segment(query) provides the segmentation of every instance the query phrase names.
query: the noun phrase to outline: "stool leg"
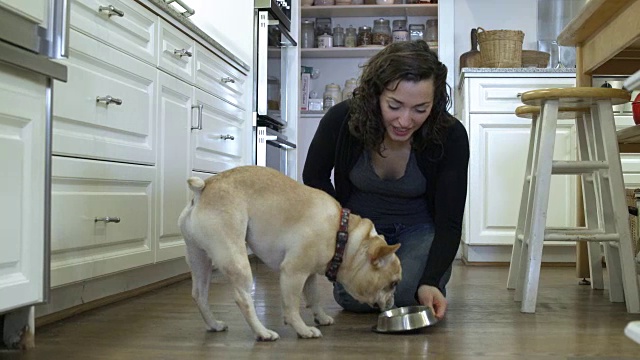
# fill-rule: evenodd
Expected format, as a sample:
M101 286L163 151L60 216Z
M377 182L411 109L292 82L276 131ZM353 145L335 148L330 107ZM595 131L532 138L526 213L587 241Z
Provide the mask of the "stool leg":
M538 161L534 165L532 185L534 189L534 195L532 199L531 228L529 232L525 234L525 240L528 240L528 252L527 265L525 273L525 283L523 289L523 299L520 312L535 313L541 262L546 224L553 158L557 125L558 107L558 100L548 100L543 105L541 111L541 132L540 147L538 151Z
M592 230L598 229L600 225L599 220L599 207L596 189L598 185L596 182L596 176L594 172L586 174L582 174L581 178L586 226L587 229ZM580 161L589 161L596 160L597 154L596 143L590 115L587 113L576 119L576 126ZM590 271L591 287L595 289L603 289L604 285L600 247L599 243L593 242L588 242L588 248Z
M613 204L611 186L611 169L598 171L598 179L600 194L601 205L600 209L602 216L602 229L607 233L616 233L615 217L615 212ZM609 297L611 302L624 302L624 294L622 280L622 272L617 270L620 269L620 258L616 256L617 252L612 249L610 243L604 243L604 252L608 270L609 288ZM602 128L602 122L599 116L597 104L591 107L591 118L595 135L597 154L597 160L606 162L610 166L607 155L607 151L605 147L604 132Z
M620 236L619 247L619 252L627 311L631 313L640 313L640 289L638 283L638 277L633 249L632 241L628 216L628 211L625 198L625 190L621 164L618 147L613 113L612 108L611 101L607 100L599 100L597 103L598 122L602 130L606 154L609 165L610 190L612 195L615 225L617 231Z
M521 267L521 258L523 250L527 248L523 243L522 237L524 233L526 218L528 213L527 209L527 205L530 201L531 178L533 158L539 133L537 124L538 120L535 114L532 117L528 154L526 164L519 211L512 252L507 284L507 289L516 289L518 274Z

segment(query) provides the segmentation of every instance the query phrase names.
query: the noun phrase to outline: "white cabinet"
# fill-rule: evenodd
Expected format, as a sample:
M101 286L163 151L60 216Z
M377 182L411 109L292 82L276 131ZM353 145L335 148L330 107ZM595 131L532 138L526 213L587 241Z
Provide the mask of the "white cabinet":
M551 74L542 74L536 75L500 73L491 77L485 77L481 74L476 77L472 74L466 74L461 84L462 112L461 118L469 133L470 147L469 184L465 220L464 241L469 245L512 245L516 227L530 134L530 121L514 116L515 107L522 105L518 95L523 92L538 88L575 86L575 77L555 77ZM554 176L552 180L549 208L548 226L574 226L576 221L577 193L575 176ZM575 160L576 146L574 121L560 120L556 137L555 160Z
M156 96L157 69L120 51L71 29L70 34L70 58L62 62L68 67L68 82L57 84L54 99L54 135L53 148L54 154L68 156L149 164L155 164ZM108 102L107 97L112 97L112 101Z
M160 19L158 23L158 68L181 79L190 84L194 84L195 78L194 54L195 50L195 41L165 21Z
M0 63L0 163L4 172L0 179L0 227L2 231L0 238L0 305L0 313L43 300L43 275L45 231L45 151L46 101L47 81L45 77Z
M49 5L49 0L0 0L0 6L10 10L24 17L28 18L38 24L46 26L47 21L46 17L48 13Z
M192 114L196 111L192 108L193 102L193 87L186 83L164 73L160 73L159 82L159 94L158 123L159 131L158 192L158 206L157 213L159 230L157 246L156 261L160 261L177 257L184 256L184 241L177 220L182 210L187 203L190 195L186 180L191 172L191 152L189 148L190 130L194 123Z

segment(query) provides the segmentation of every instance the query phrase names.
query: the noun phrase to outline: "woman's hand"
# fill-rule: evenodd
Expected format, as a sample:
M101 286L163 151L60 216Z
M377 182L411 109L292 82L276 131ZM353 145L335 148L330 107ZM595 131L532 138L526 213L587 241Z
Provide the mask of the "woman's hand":
M433 309L435 317L439 320L443 320L447 307L447 301L446 299L437 287L426 285L421 285L418 289L417 293L420 304L429 307Z

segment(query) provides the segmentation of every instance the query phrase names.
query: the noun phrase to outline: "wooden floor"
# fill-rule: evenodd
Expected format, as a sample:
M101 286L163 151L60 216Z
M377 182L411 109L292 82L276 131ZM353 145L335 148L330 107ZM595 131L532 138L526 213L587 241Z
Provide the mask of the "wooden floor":
M259 316L266 326L280 333L281 339L272 343L256 342L249 328L232 298L229 285L220 278L214 279L211 291L211 305L216 317L227 322L230 330L220 333L206 333L202 320L190 295L191 288L190 279L141 296L103 307L36 330L36 349L26 353L0 352L0 359L45 359L49 360L94 359L243 359L247 358L310 359L366 359L379 358L482 359L640 359L640 346L624 336L623 329L630 320L639 320L640 316L627 314L623 303L609 303L607 291L595 291L577 284L574 268L542 268L537 314L521 314L517 303L512 301L513 292L505 288L508 268L504 267L475 267L456 264L448 291L450 306L446 319L432 327L417 333L398 335L378 334L370 331L375 322L375 314L352 314L343 312L332 299L330 282L321 282L327 311L337 321L334 325L321 328L323 338L310 340L298 339L294 331L282 323L277 275L259 263L254 265L256 304ZM309 312L304 312L305 320L312 322Z

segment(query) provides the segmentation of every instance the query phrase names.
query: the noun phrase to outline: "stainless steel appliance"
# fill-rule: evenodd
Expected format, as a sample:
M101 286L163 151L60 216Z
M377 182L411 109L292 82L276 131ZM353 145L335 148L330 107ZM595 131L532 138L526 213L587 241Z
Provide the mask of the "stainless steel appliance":
M286 127L287 119L283 110L286 106L286 97L282 96L283 90L278 84L286 84L286 72L288 65L283 52L284 48L297 46L296 42L290 33L290 26L291 22L290 15L291 7L288 2L292 0L255 0L255 25L254 70L255 76L254 87L257 91L254 95L254 106L258 116L258 123L271 125L277 128Z
M554 68L558 67L573 68L576 66L576 47L564 46L557 45L557 37L564 28L579 12L589 0L537 0L537 38L538 50L551 53L549 67Z
M254 164L261 166L267 166L289 175L287 165L290 150L295 149L296 145L288 140L283 131L288 125L287 108L286 85L288 81L287 75L289 67L287 60L286 52L298 46L290 32L291 26L291 0L255 0L254 6L255 10L254 73L254 114L253 118L254 134Z
M621 76L606 76L594 75L592 78L592 87L609 87L621 89L626 87L623 86L626 80L630 79L633 80L633 77ZM627 103L613 106L613 110L615 115L625 115L632 116L632 103L631 102ZM627 90L632 90L632 94L631 99L633 100L640 92L640 90L633 90L633 88ZM628 86L631 87L632 86L629 82Z

